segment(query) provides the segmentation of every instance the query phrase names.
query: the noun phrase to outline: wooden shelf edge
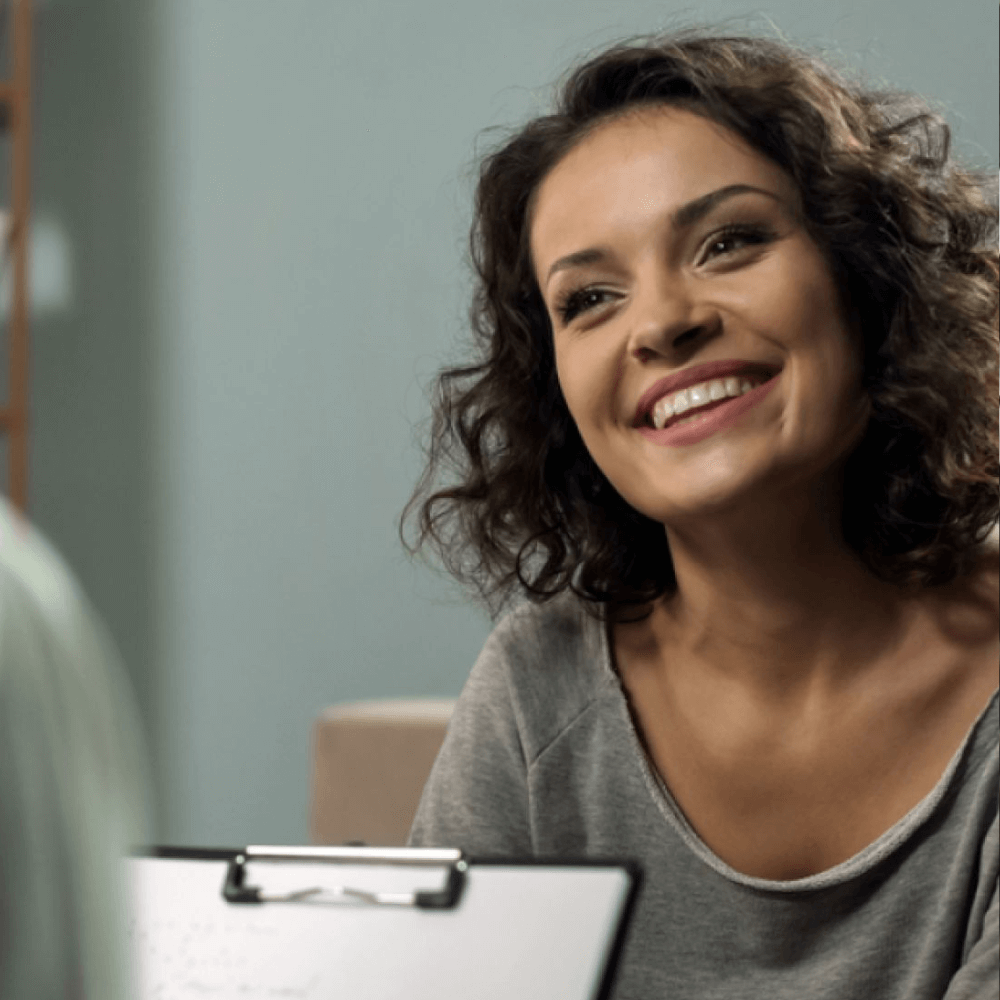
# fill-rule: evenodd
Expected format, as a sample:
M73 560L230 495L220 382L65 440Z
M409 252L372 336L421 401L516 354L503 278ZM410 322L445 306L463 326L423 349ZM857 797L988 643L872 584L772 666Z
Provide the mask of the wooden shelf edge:
M16 407L8 406L4 406L0 408L0 434L15 434L18 430L24 426L24 414L18 411Z

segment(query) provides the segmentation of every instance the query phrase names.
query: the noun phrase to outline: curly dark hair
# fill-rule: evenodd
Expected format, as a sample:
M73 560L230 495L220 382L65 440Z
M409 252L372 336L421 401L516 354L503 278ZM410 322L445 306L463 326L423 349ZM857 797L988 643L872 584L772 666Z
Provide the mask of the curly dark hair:
M869 90L848 80L809 53L768 38L720 36L698 29L621 41L574 69L558 90L555 113L531 121L481 160L470 246L477 281L470 316L476 356L469 364L443 369L437 377L427 467L400 519L400 536L412 555L430 539L450 573L476 589L493 614L515 592L541 602L569 588L599 617L637 613L677 585L664 527L626 504L595 464L576 429L557 382L550 321L533 271L528 244L534 197L548 172L592 129L639 105L678 105L729 129L786 171L798 186L809 232L829 260L840 293L858 318L864 345L864 387L873 403L869 426L844 467L843 537L876 576L906 589L944 585L971 569L1000 512L998 436L998 266L996 209L983 192L993 177L958 165L950 154L950 127L921 99L905 93ZM404 527L418 510L419 536L409 545ZM447 467L458 484L435 490L438 475Z

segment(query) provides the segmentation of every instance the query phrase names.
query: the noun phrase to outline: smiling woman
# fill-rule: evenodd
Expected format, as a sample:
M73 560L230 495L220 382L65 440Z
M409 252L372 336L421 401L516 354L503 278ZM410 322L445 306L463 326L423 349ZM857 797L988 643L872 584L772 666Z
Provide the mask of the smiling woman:
M866 93L808 55L773 41L693 33L620 44L577 68L562 88L555 113L527 124L482 164L472 245L478 281L471 317L482 351L472 363L441 373L428 469L409 506L451 570L498 604L517 592L529 600L501 620L472 671L413 824L412 845L461 846L474 855L634 856L647 874L619 977L618 997L876 996L890 1000L995 996L998 958L998 556L998 380L996 211L982 195L982 178L950 160L947 127L913 97ZM435 475L450 460L464 471L459 484L435 488Z
M634 508L664 526L676 564L679 524L690 512L718 538L722 513L706 520L706 502L728 501L755 488L757 504L764 488L783 489L773 502L788 517L794 504L787 473L773 472L755 487L735 479L762 475L764 464L788 470L800 484L820 473L817 461L838 476L835 460L856 445L869 416L869 400L860 383L860 360L829 264L802 219L796 185L784 171L714 122L670 106L630 112L590 133L553 168L539 186L529 227L536 271L549 276L541 287L552 317L556 370L562 395L590 456L618 493ZM712 418L659 430L641 426L644 409L689 384L688 395L669 397L673 417L710 402L707 381L722 363L738 375L768 368L774 377ZM736 359L681 366L675 340L687 336L686 355L709 358L724 346ZM566 265L563 249L601 244L600 263ZM605 301L570 315L562 302L599 289ZM754 236L736 241L733 231ZM711 444L690 448L710 436Z

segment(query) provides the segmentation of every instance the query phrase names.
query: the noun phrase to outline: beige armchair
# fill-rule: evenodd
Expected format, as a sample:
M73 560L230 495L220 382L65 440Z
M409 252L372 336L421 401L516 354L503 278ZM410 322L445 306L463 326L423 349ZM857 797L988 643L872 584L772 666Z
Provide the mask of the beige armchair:
M310 839L313 844L340 845L356 841L375 846L404 846L425 782L442 743L455 699L413 699L346 703L327 707L314 722L312 737L312 769L310 799Z

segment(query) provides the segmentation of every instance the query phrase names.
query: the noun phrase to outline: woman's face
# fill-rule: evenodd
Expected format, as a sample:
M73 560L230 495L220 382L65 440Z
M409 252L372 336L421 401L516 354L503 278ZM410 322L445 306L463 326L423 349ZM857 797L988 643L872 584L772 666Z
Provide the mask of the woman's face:
M642 110L603 125L573 148L550 172L540 186L529 233L534 268L552 323L557 373L568 408L592 457L621 495L636 509L661 522L724 507L763 489L818 478L854 448L867 424L870 403L861 389L860 341L845 322L831 270L800 216L798 190L783 170L724 128L684 110L662 107ZM668 416L665 430L657 430L649 421L664 419L663 409L646 412L656 398L673 401L679 388L661 385L664 378L713 361L761 362L780 372L757 392L718 408L726 420L696 417L677 432L669 428L684 416ZM705 396L689 396L690 407L719 403L720 387L709 380ZM738 392L734 374L721 390Z

